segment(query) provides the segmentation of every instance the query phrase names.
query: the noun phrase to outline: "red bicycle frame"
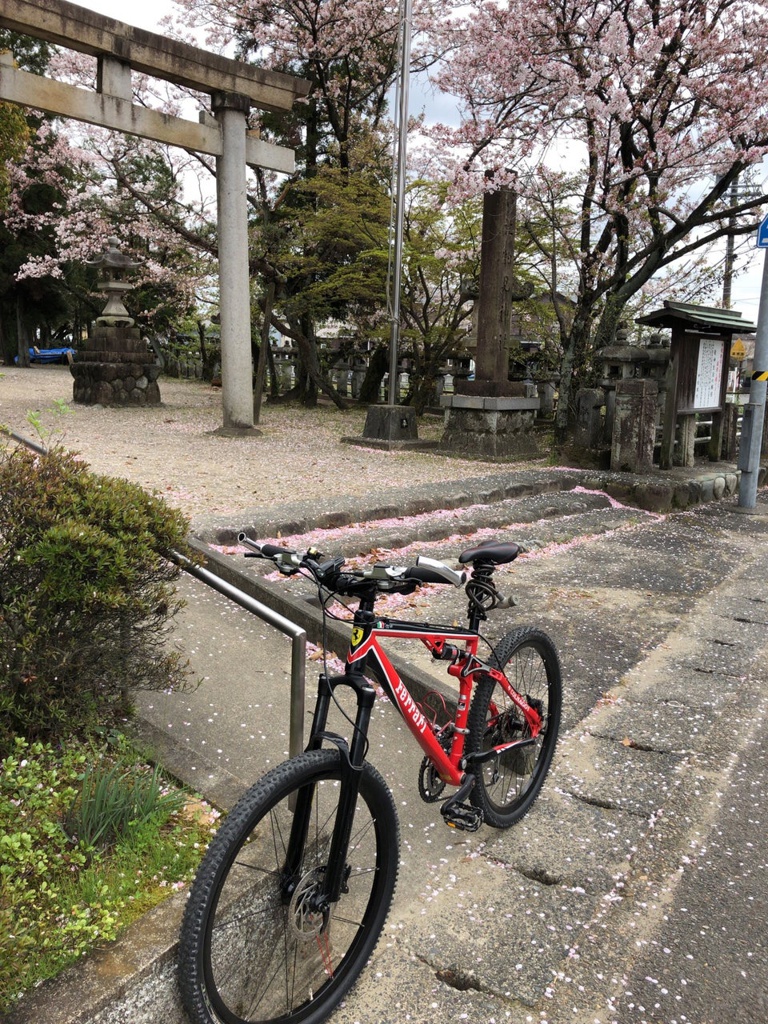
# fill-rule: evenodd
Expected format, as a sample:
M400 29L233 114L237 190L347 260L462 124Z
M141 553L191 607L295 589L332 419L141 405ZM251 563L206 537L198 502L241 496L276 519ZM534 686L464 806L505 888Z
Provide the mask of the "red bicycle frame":
M527 740L505 743L493 749L494 754L529 743L537 737L542 726L542 717L509 682L503 673L477 658L479 635L467 629L384 618L372 619L365 611L355 613L345 671L364 673L368 659L373 658L378 665L380 681L388 697L399 710L409 729L443 781L458 787L465 777L463 763L472 688L478 675L489 675L498 683L524 716L530 732ZM420 640L437 660L451 660L447 672L458 680L459 688L458 700L453 722L454 728L450 751L446 753L437 737L438 730L426 717L380 645L386 639Z

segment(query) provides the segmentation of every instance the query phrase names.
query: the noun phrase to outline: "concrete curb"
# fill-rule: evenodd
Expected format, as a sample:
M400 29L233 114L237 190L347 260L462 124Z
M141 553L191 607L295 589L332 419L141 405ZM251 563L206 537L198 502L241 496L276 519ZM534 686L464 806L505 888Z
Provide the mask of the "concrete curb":
M683 468L643 475L594 470L564 469L518 471L508 477L486 476L447 481L445 485L417 485L407 488L377 490L374 501L352 498L334 500L331 508L323 507L321 497L308 501L243 511L235 527L230 517L226 522L216 518L196 521L196 536L209 543L235 544L239 533L246 531L252 536L269 537L304 533L314 529L333 529L363 522L370 524L383 519L412 516L474 504L486 504L533 495L570 490L578 486L607 493L611 498L647 511L662 513L732 496L737 492L740 472L732 463L719 463L702 470ZM759 485L763 487L767 467L760 467Z

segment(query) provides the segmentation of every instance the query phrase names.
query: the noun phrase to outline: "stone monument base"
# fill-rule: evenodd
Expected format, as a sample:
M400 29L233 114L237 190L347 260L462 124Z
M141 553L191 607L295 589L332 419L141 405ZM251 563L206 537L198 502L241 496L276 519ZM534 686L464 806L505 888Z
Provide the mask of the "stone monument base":
M485 397L478 395L461 394L442 397L441 402L445 410L445 425L440 447L453 453L491 459L507 459L533 457L541 455L534 431L535 420L540 406L539 397Z
M415 410L409 406L381 406L373 405L368 408L363 434L364 438L375 440L400 442L416 440L418 436Z

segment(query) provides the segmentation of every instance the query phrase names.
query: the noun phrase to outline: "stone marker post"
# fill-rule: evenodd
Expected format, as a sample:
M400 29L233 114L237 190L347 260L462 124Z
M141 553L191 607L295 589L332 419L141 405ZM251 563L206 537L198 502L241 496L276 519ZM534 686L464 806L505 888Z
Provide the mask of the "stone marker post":
M644 473L652 470L656 430L658 395L658 382L654 380L626 378L617 382L611 456L611 470Z
M456 382L456 394L442 397L441 402L446 411L445 428L441 444L443 448L488 458L507 458L538 454L538 448L531 432L540 403L535 386L508 380L510 322L513 303L529 296L532 289L520 283L514 276L516 205L514 190L501 188L484 195L475 370L475 379Z

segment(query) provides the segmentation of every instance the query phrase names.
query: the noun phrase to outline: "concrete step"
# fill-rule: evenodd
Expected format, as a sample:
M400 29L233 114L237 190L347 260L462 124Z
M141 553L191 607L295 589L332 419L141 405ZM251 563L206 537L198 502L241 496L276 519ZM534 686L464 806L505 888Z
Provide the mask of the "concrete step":
M498 476L484 476L447 480L440 484L415 484L406 488L387 488L385 481L379 481L365 497L336 498L326 503L317 498L254 510L222 520L211 518L197 528L198 537L209 543L233 544L240 532L247 530L260 537L286 536L305 533L318 528L326 530L402 517L413 517L430 512L461 509L535 495L550 495L580 487L590 491L600 491L621 503L650 511L665 512L731 496L737 491L739 474L734 464L702 464L643 475L579 469L538 469ZM761 468L761 486L766 475Z

